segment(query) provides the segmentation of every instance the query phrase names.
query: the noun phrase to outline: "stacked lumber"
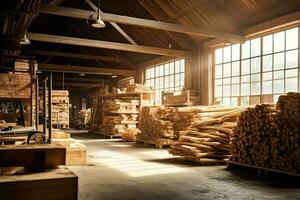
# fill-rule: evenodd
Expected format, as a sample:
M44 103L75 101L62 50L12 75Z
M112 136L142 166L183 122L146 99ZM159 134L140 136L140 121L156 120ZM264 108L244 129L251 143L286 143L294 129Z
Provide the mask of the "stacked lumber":
M141 92L150 91L152 90L148 87L142 84L129 84L128 86L127 84L126 91L127 92Z
M164 105L169 105L173 106L178 105L196 105L199 103L198 100L199 99L197 93L197 91L193 90L182 90L180 94L175 94L172 92L163 92L162 97L163 106Z
M236 123L241 112L246 109L242 107L216 107L211 106L207 107L197 108L198 116L185 131L179 131L179 139L171 146L170 153L174 155L179 155L186 159L199 163L203 165L210 164L222 164L229 157L230 153L230 138L234 127Z
M168 138L169 139L175 139L175 135L173 129L173 124L168 118L169 113L173 113L172 108L168 108L167 110L162 107L153 106L151 107L143 107L141 112L140 115L139 125L140 133L138 133L137 138L138 142L140 140L144 141L155 142L159 143L161 141L160 140Z
M52 124L57 127L61 127L68 128L69 126L69 94L68 90L53 90L52 93Z
M285 171L287 172L298 173L300 172L300 115L300 93L287 93L289 94L280 96L276 106L274 105L258 105L254 108L250 109L243 113L237 127L235 128L233 137L232 156L231 160L237 162L262 167Z
M0 94L1 98L18 99L31 98L32 80L31 74L29 73L20 73L22 72L14 74L15 73L0 73Z
M54 144L62 146L66 148L65 165L71 166L72 165L84 165L86 164L87 156L87 150L85 145L78 142L71 138L69 133L63 132L53 132L52 135L52 141L51 139L52 144Z
M137 100L131 100L117 99L111 100L107 99L109 100L104 100L102 104L102 110L103 114L102 118L102 122L100 126L101 133L107 135L116 135L120 136L124 133L128 131L127 129L130 128L136 128L137 121L138 117L138 107L139 101Z

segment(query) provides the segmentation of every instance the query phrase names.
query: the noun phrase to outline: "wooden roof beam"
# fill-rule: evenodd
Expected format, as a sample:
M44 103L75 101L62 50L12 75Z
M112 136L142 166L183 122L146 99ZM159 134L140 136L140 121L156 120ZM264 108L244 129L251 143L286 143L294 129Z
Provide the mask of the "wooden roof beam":
M28 32L26 34L29 39L35 41L54 43L66 44L70 45L85 46L99 48L111 49L125 51L141 53L159 55L171 56L180 57L188 57L190 56L190 52L181 50L167 49L154 47L143 46L139 45L135 45L120 43L97 40L94 40L78 38L61 36L44 34L38 33L32 33Z
M137 43L122 29L119 25L114 22L109 22L124 38L132 44L137 45ZM90 0L85 0L85 1L93 10L97 12L98 11L98 7ZM99 10L102 15L104 13L100 10Z
M42 64L38 64L38 70L45 71L59 72L72 73L81 73L90 74L109 75L116 75L127 76L131 76L135 75L135 71L133 70L118 69L112 68L100 68L96 67L80 66L69 65L51 64L46 64L40 63Z
M114 14L102 13L101 17L104 21L113 22L121 24L133 25L138 26L155 29L188 34L191 35L202 36L206 37L226 39L230 42L240 42L244 40L244 38L242 35L238 34L212 30L202 29L197 28L192 26L179 24L169 23L151 20L138 18L119 15ZM95 20L97 17L97 13L93 11L63 7L52 6L42 5L39 12L43 13L62 16L77 18L84 19L88 19Z
M49 56L58 57L73 58L80 59L95 60L112 62L123 63L127 63L127 59L116 56L101 56L86 54L69 53L65 52L53 51L32 50L26 50L23 52L24 54L35 55Z

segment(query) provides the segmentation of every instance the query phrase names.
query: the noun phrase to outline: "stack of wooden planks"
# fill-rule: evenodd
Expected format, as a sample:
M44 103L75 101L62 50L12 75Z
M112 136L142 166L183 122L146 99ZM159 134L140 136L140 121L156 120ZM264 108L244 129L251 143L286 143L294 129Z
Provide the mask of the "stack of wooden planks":
M102 113L103 113L101 126L100 124L101 133L107 135L116 135L121 136L121 134L127 132L128 127L129 128L136 128L136 125L138 121L138 109L139 101L137 100L129 100L117 99L111 100L107 99L109 100L104 100L102 106Z
M194 112L197 111L198 115L187 129L187 130L179 132L179 139L171 146L170 153L174 155L178 155L183 157L188 160L194 161L203 165L209 164L223 164L230 154L230 139L232 132L233 127L235 126L239 116L241 112L246 109L243 107L229 107L211 106L206 107L201 107L195 108Z
M69 128L69 91L67 90L53 90L52 93L52 122L53 126L58 127Z
M193 105L197 105L199 102L198 100L199 98L197 94L197 91L193 90L182 90L180 94L174 94L174 92L163 92L162 97L163 106L164 105L168 105L172 106L179 105L189 105L189 106Z
M5 98L14 99L18 98L19 99L27 98L31 98L32 84L33 84L31 75L32 74L19 72L20 73L0 73L0 94L1 98Z
M289 94L280 96L276 106L271 104L266 104L258 105L254 108L250 108L242 114L237 126L234 130L232 142L232 156L231 160L235 162L261 167L270 168L295 173L300 173L300 118L299 120L300 112L300 93L287 93Z
M127 92L140 92L151 91L150 88L142 84L129 84L128 86L127 84L126 91Z

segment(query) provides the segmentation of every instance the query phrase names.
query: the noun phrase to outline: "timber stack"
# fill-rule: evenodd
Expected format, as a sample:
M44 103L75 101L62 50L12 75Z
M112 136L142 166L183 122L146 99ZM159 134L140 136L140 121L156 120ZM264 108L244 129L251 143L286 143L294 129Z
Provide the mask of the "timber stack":
M102 104L102 111L103 115L102 118L102 122L100 126L101 133L105 135L120 136L124 133L126 133L128 128L136 128L136 125L138 121L138 109L139 101L137 100L131 100L117 99L111 100L107 99L109 100L104 100Z
M230 152L230 140L234 126L235 126L240 115L245 109L244 107L229 107L211 106L206 107L200 107L198 110L198 118L184 131L179 131L179 139L171 146L170 153L174 155L178 155L188 160L204 165L223 164L229 158Z
M272 105L257 105L255 109L248 110L243 114L236 128L235 127L232 143L233 143L232 150L232 156L231 160L237 162L262 167L285 171L287 172L298 173L300 172L300 117L300 93L289 93L285 95L280 96L276 106ZM256 119L255 122L251 122L251 120Z
M69 91L67 90L53 90L52 93L52 122L53 126L63 128L69 128Z

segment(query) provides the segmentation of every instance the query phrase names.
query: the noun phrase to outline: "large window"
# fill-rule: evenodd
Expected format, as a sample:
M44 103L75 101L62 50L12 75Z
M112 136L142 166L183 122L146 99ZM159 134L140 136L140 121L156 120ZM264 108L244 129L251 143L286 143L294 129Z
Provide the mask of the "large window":
M227 105L235 106L238 105L246 105L264 102L276 102L279 95L289 92L296 92L299 90L298 85L299 80L298 75L299 61L298 63L299 53L299 27L294 28L272 34L249 40L242 44L237 44L217 49L215 51L214 83L215 101Z
M155 105L160 105L162 96L161 95L163 91L179 92L183 89L184 83L185 61L184 59L180 59L182 60L178 60L171 62L159 65L145 70L145 85L154 89L155 95L154 93L155 99Z

